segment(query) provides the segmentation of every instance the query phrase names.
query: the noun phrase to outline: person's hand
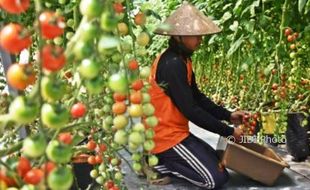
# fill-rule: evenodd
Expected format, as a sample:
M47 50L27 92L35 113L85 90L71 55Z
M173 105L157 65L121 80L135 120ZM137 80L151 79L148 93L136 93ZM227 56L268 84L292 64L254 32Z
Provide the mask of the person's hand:
M243 120L243 118L247 113L243 111L236 111L232 113L230 117L230 122L235 125L239 125L242 124Z
M240 142L242 138L243 132L243 130L237 127L238 128L234 128L234 134L233 132L234 139L237 141L235 142Z

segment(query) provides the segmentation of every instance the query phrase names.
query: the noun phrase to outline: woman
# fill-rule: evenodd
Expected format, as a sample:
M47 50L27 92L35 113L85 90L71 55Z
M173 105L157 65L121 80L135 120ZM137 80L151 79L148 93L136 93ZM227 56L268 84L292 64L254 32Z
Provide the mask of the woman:
M238 128L231 128L219 120L225 120L234 124L239 124L241 123L244 112L238 111L232 113L222 107L217 105L199 91L196 84L195 77L191 66L191 55L199 46L202 40L202 35L213 34L221 31L209 18L207 18L193 6L186 3L179 8L164 22L172 28L168 30L157 29L154 33L171 36L168 49L154 61L151 74L149 81L151 85L150 92L152 102L155 108L155 114L159 120L159 124L155 128L155 135L154 140L156 145L152 152L158 156L159 160L159 165L154 168L162 174L172 174L178 177L185 179L198 186L209 189L214 189L219 187L228 181L228 172L222 167L214 149L206 143L191 134L190 135L188 123L190 121L200 127L223 136L229 136L233 135L236 139L240 139L243 131Z

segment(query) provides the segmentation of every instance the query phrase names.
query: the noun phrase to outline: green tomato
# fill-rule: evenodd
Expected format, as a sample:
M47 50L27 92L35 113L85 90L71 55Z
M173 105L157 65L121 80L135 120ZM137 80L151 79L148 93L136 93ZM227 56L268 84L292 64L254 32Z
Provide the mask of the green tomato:
M140 153L133 153L131 157L133 161L139 162L142 158L142 154Z
M118 143L116 144L125 145L127 142L127 134L125 130L117 130L115 134L114 135L114 142Z
M101 185L104 184L104 177L102 176L100 176L96 178L95 181L99 184Z
M116 49L120 43L119 39L113 36L109 36L105 35L101 37L98 43L98 50L101 54L109 56L114 54L114 52L118 49Z
M101 29L108 32L114 31L112 30L116 29L116 28L118 21L116 17L115 19L115 16L109 12L104 12L101 16L100 23Z
M102 0L82 0L80 4L80 11L82 14L83 15L89 18L99 17L103 10L104 4Z
M82 25L84 26L82 27L80 39L86 42L93 40L98 34L98 32L100 32L98 27L95 23L91 22L88 22Z
M121 172L117 172L114 174L114 178L119 181L123 179L123 176Z
M99 173L98 174L98 170L94 169L92 170L91 170L90 174L91 178L95 178L98 177Z
M146 124L150 127L154 127L158 125L158 119L154 116L149 116L151 117L147 117L145 120Z
M92 55L93 51L92 45L90 43L82 41L78 41L75 45L73 49L74 55L75 55L77 59L81 60L87 57L90 57Z
M88 79L92 79L99 75L100 70L100 66L96 61L89 59L84 59L79 66L78 69L79 72L82 77Z
M48 176L47 183L48 181L48 185L51 189L52 190L65 190L70 189L73 183L73 176L72 172L69 168L65 167L60 167L51 171L51 172Z
M128 87L128 82L125 76L119 73L117 73L112 75L111 75L109 79L109 83L108 81L109 86L114 92L125 93L127 91Z
M36 135L32 137L27 137L23 142L23 153L27 156L32 158L36 158L41 156L44 154L45 150L45 149L47 145L45 138L41 135Z
M151 128L150 128L146 130L145 133L145 137L148 139L153 139L153 138L155 134L154 130Z
M46 126L50 128L57 129L63 128L69 121L70 115L69 111L61 105L53 105L45 103L42 107L41 112L42 123Z
M28 98L21 96L19 96L14 99L14 100L10 105L9 109L9 113L13 120L18 123L20 124L24 124L32 122L37 118L39 111L39 107L37 103L28 99Z
M144 67L140 70L140 74L141 78L147 79L149 76L151 71L150 67L144 66L146 67Z
M158 159L155 155L152 155L148 157L148 162L149 166L152 166L150 167L155 166L157 165L159 160Z
M56 140L51 140L53 141L50 141L46 149L46 152L48 159L56 163L66 163L70 162L72 155L72 148L68 145L61 143L60 142Z
M90 94L98 94L102 92L104 88L104 82L101 76L98 76L90 80L86 80L85 83L86 88Z
M155 111L155 109L153 105L149 103L145 103L147 104L143 104L142 108L143 106L143 111L144 115L149 116L153 115Z
M59 100L62 99L66 91L66 86L64 82L60 80L49 78L51 77L43 76L41 82L41 94L44 100L48 102L54 102Z
M142 165L140 163L136 162L134 162L132 166L134 171L138 171L137 172L141 171L142 167Z
M144 135L142 133L138 132L132 132L131 134L130 132L129 138L129 142L134 143L132 144L136 144L138 145L143 143L144 141Z
M153 140L149 140L145 141L143 145L144 149L144 150L149 151L150 151L155 148L155 144Z

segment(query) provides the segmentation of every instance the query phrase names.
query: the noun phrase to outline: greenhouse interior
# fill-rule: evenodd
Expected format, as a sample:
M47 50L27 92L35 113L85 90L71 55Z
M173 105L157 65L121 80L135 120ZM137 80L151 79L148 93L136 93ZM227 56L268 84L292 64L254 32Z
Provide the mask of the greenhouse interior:
M198 190L203 189L254 190L277 189L290 190L310 190L310 0L149 0L0 0L0 190Z

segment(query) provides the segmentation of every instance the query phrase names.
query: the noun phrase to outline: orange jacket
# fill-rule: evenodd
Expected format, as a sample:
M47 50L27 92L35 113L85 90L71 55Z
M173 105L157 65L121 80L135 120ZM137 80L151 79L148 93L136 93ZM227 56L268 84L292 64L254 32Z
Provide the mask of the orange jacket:
M189 135L189 122L187 118L183 115L173 103L169 96L166 95L164 91L156 82L156 75L157 67L160 57L159 55L155 60L152 66L151 73L149 78L149 82L151 86L149 90L149 93L151 97L151 102L155 108L155 116L159 119L159 123L155 128L154 126L155 135L154 137L155 147L152 151L154 154L162 152L169 149L179 143ZM192 72L192 64L190 60L187 60L186 67L187 65L187 75L188 83L191 84Z

